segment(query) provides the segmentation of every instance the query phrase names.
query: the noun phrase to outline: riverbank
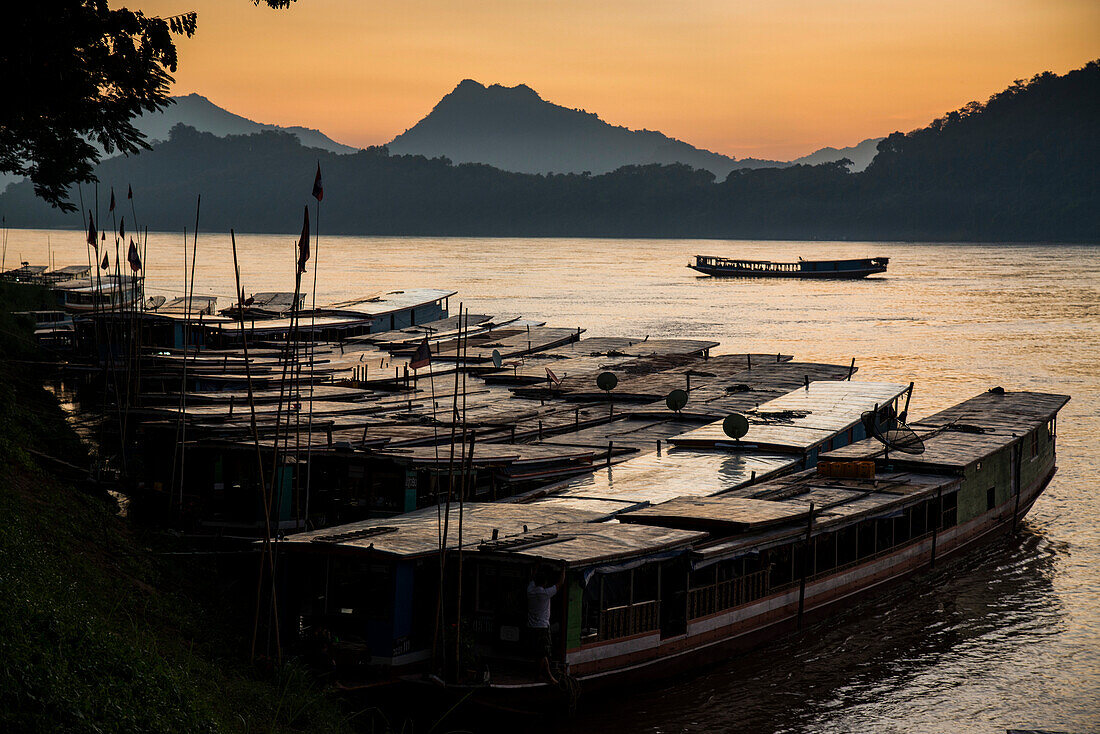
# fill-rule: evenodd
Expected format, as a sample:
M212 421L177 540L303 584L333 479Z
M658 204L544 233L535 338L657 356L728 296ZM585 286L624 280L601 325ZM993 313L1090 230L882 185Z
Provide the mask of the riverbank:
M235 606L205 596L193 579L210 577L189 574L175 562L170 568L160 554L168 542L120 518L114 497L88 481L88 450L72 431L56 398L42 384L47 371L36 365L43 357L11 311L44 307L43 292L4 284L0 288L0 422L0 464L6 468L0 486L0 622L0 729L8 731L187 732L256 731L350 732L349 716L304 670L292 665L248 665L246 646L231 631Z

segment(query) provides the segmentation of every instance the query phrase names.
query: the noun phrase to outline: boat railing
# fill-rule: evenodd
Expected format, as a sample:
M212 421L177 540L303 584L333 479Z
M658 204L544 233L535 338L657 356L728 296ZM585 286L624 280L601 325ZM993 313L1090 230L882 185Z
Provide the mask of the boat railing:
M771 568L761 570L732 579L721 581L705 586L691 589L689 593L689 620L702 617L745 604L765 596L769 590L769 577Z
M653 600L609 608L602 611L600 619L599 640L615 639L658 630L660 625L660 600Z
M771 272L792 272L800 270L800 264L764 261L740 260L711 256L697 256L697 265L703 267L748 271Z
M858 566L873 562L905 548L919 543L931 538L933 534L932 529L910 537L905 541L891 545L885 548L866 555L862 555L855 559L826 569L807 576L807 581L813 581L850 570Z

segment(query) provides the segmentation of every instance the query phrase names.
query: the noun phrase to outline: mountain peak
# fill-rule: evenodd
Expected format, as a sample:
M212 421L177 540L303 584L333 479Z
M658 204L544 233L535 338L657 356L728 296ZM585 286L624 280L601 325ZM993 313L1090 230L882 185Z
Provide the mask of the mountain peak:
M424 119L391 141L389 148L393 154L418 154L430 157L444 156L458 163L486 163L505 170L532 173L560 172L607 172L625 165L655 163L683 163L724 176L736 164L731 158L697 148L655 132L635 131L610 125L594 114L548 102L526 84L507 86L493 83L487 86L471 79L464 79L448 94L441 99Z

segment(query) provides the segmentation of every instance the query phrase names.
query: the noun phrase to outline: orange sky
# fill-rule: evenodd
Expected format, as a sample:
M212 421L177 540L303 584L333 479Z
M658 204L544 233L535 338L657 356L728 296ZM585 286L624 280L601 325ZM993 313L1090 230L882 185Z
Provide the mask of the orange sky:
M1046 69L1062 74L1100 56L1100 3L1095 0L578 0L299 0L289 10L275 11L241 0L155 0L128 4L153 16L198 10L198 33L181 41L175 94L198 92L226 109L261 122L316 127L341 142L362 146L383 143L414 124L463 78L509 85L527 83L549 101L594 112L611 124L658 130L693 144L733 156L790 159L826 145L847 146L863 139L918 127L943 113Z

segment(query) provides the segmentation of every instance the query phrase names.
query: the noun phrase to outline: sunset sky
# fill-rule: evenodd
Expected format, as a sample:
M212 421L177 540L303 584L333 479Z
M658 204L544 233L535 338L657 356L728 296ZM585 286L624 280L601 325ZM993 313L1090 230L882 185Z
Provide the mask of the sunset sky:
M361 146L385 143L420 119L463 78L508 85L526 83L548 101L597 113L608 123L657 130L699 146L737 157L793 158L826 145L844 146L897 130L908 131L974 99L982 100L1016 80L1046 70L1063 73L1100 56L1100 3L1095 0L847 0L302 0L279 12L244 0L160 0L128 4L150 15L168 15L193 9L198 11L198 33L182 41L174 94L200 93L222 107L260 122L317 127L338 141Z

